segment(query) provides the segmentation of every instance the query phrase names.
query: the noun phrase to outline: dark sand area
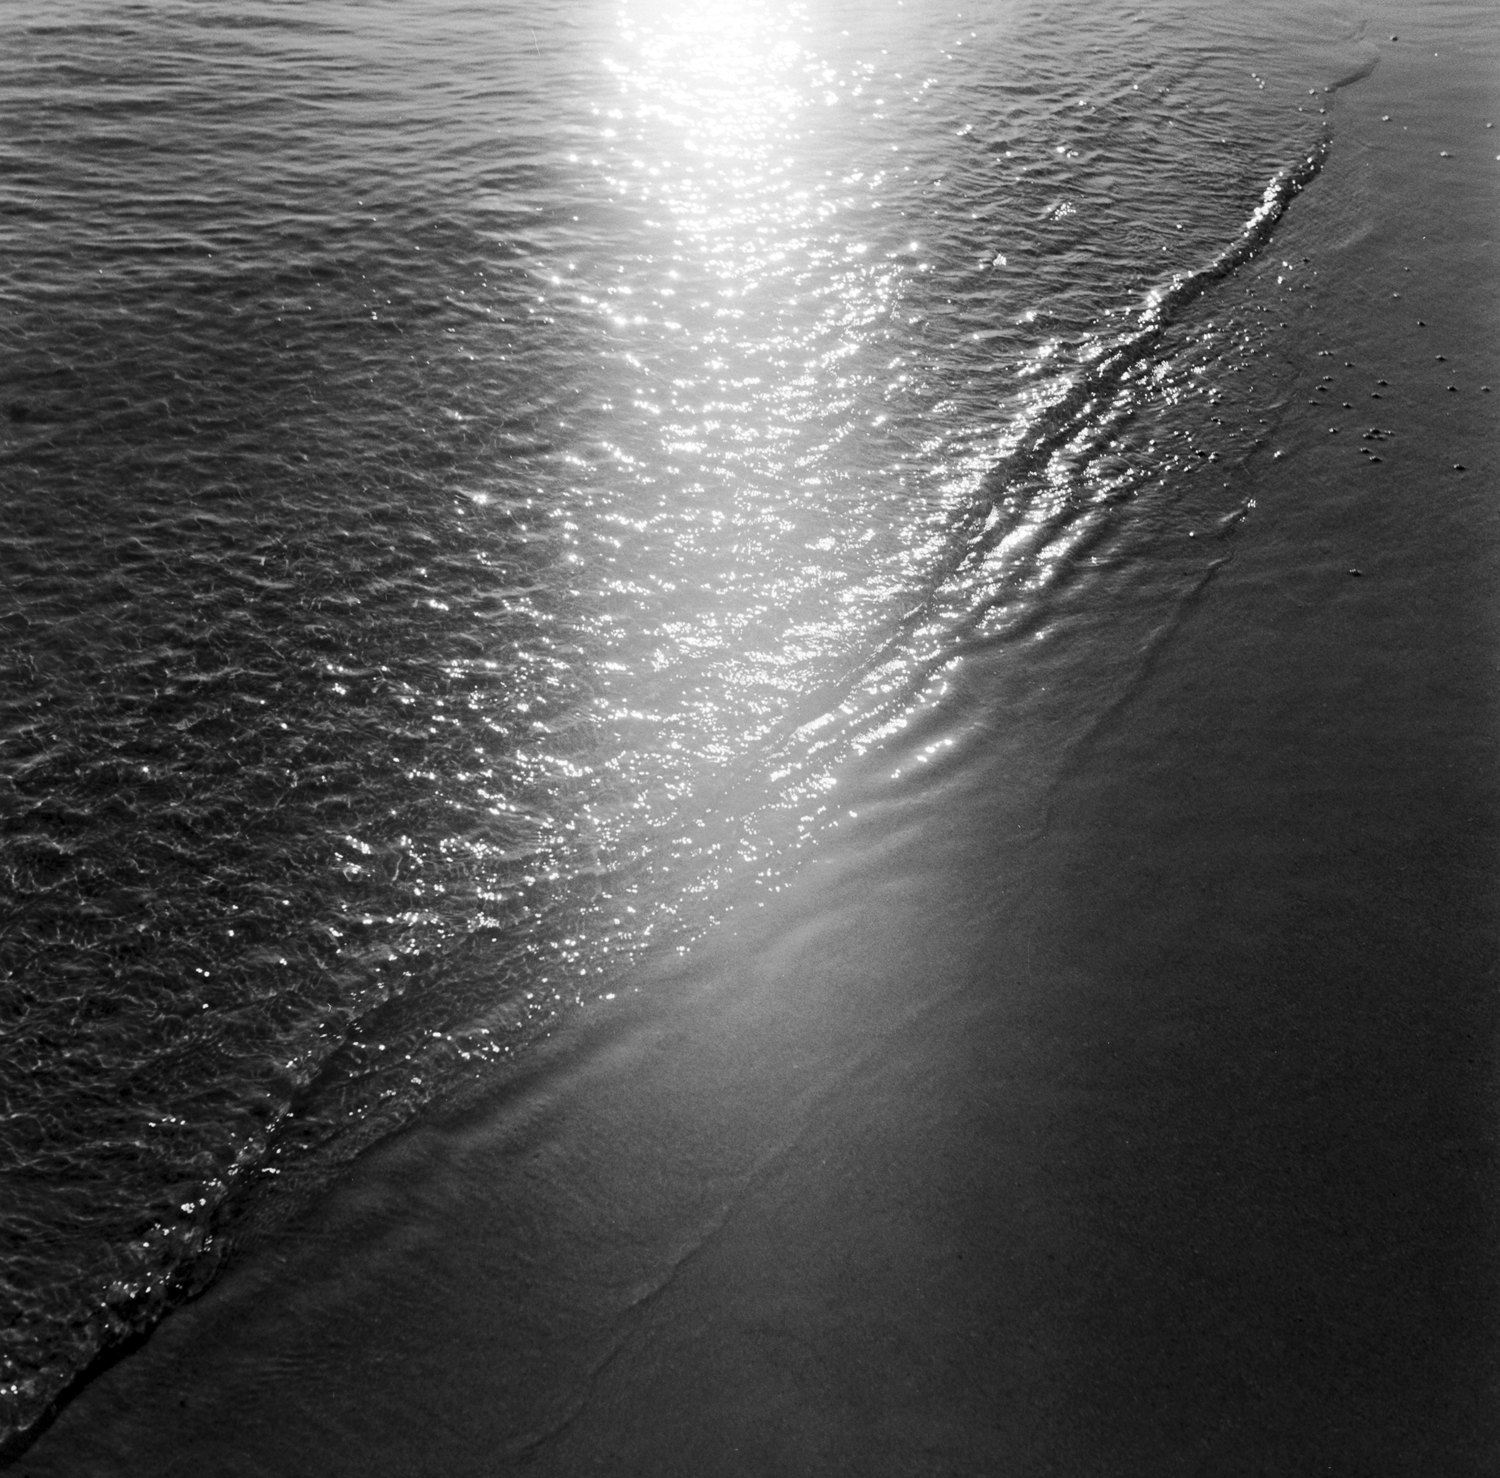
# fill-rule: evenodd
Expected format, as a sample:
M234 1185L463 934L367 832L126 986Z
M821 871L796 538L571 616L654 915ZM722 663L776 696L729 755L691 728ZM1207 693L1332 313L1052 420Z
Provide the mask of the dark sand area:
M1231 555L1149 650L977 659L965 679L992 714L987 753L868 813L767 906L631 993L582 1013L499 1098L416 1128L371 1153L292 1227L268 1236L212 1289L85 1388L14 1468L30 1478L94 1475L864 1474L1129 1475L1500 1474L1500 1195L1496 850L1500 827L1495 709L1500 542L1500 341L1495 270L1500 188L1497 27L1449 29L1437 4L1370 22L1381 66L1338 98L1334 150L1322 177L1291 209L1270 252L1319 256L1295 344L1306 369L1274 444L1241 474L1254 514L1221 545ZM1059 732L1067 698L1049 688L1083 663L1117 662L1128 679L1085 737Z

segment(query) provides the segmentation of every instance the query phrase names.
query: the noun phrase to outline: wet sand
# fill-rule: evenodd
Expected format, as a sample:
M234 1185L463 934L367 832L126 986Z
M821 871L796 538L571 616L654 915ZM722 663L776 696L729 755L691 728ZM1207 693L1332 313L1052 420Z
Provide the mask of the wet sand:
M373 1152L294 1226L267 1237L216 1286L87 1388L15 1467L22 1475L563 1474L1488 1474L1500 1472L1500 1204L1497 1192L1496 627L1500 475L1494 260L1500 127L1491 131L1497 38L1446 31L1437 5L1414 21L1376 17L1381 67L1340 99L1334 156L1271 247L1286 256L1324 240L1303 385L1268 456L1245 473L1253 524L1135 681L1081 742L1052 743L1062 707L1004 650L971 665L966 682L993 703L996 736L988 756L868 815L765 908L621 999L587 1011L497 1099L420 1127ZM1355 424L1368 408L1387 436L1370 466ZM1355 410L1337 418L1315 387L1330 369Z

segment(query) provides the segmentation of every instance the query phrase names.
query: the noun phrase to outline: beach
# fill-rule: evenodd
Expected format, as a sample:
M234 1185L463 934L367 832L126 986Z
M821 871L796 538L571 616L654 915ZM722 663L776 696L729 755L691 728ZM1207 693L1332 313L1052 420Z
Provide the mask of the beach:
M1495 705L1500 575L1500 323L1494 265L1500 194L1499 26L1484 6L1436 3L1361 10L1369 73L1334 92L1329 155L1258 253L1195 304L1258 303L1291 324L1266 351L1290 387L1274 421L1219 489L1158 512L1150 568L1097 594L1059 594L1045 639L975 643L906 735L851 759L858 805L770 885L739 878L692 947L646 950L604 997L584 1001L490 1078L431 1107L304 1194L269 1187L244 1215L219 1277L81 1386L12 1466L20 1478L545 1474L1471 1475L1500 1473L1500 922L1495 891L1500 792Z

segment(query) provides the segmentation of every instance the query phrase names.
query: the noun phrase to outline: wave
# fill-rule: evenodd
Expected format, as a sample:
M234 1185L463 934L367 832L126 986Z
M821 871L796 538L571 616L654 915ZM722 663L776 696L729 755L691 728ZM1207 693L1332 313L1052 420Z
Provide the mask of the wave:
M1205 264L1150 290L1125 333L1087 340L1077 350L1078 368L1058 380L1059 393L1025 419L1010 450L981 476L976 489L957 506L944 548L930 567L926 581L868 653L838 676L806 695L776 726L762 751L744 763L720 800L721 804L814 735L825 751L852 742L852 731L868 734L897 710L907 708L939 670L961 653L967 640L1003 595L993 575L981 581L943 625L943 636L918 656L917 634L935 620L964 577L1025 520L1037 518L1031 494L1053 455L1083 434L1107 432L1117 418L1114 405L1129 374L1160 349L1165 336L1191 305L1265 249L1293 200L1317 178L1331 150L1327 133L1310 149L1271 176L1256 207L1235 236ZM1036 548L1048 549L1093 505L1061 507L1038 521ZM1010 638L1035 630L1046 618L1042 604L1034 600L1005 626ZM894 663L905 667L904 680L893 684L888 679ZM1222 522L1225 530L1243 518L1243 508ZM1111 488L1103 501L1119 501L1125 494ZM886 675L878 699L872 693L878 675Z
M980 490L984 504L998 504L1016 481L1030 477L1082 429L1096 406L1113 398L1128 373L1156 349L1175 320L1204 293L1245 264L1264 248L1293 200L1318 176L1329 154L1332 141L1325 135L1310 152L1278 171L1265 188L1260 202L1237 236L1203 267L1180 275L1149 293L1132 329L1110 343L1086 346L1082 356L1086 364L1057 397L1038 414L1012 450L985 475Z

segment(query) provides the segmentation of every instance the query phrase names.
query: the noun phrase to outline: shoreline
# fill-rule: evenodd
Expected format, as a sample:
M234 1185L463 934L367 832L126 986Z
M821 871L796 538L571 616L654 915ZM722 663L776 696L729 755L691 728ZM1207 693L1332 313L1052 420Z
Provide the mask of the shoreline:
M1461 159L1462 198L1425 161L1466 116L1496 37L1457 69L1468 90L1404 141L1379 120L1431 97L1411 18L1372 76L1340 94L1334 155L1272 244L1296 252L1368 191L1402 207L1325 251L1316 322L1343 362L1398 386L1380 402L1383 465L1360 460L1356 405L1330 434L1314 358L1278 432L1290 455L1245 470L1254 523L1140 685L1067 771L1042 785L1041 736L1007 738L943 800L896 801L808 865L788 893L634 995L581 1013L499 1097L421 1123L367 1153L334 1187L79 1392L14 1466L19 1474L559 1473L904 1473L1488 1472L1500 1461L1500 1202L1495 1187L1497 917L1491 896L1500 826L1492 681L1500 533L1479 502L1500 471L1478 382L1500 384L1490 323L1495 165ZM1409 510L1442 495L1446 567L1414 571ZM1348 819L1340 835L1307 833L1310 801ZM1424 249L1427 268L1399 302L1390 283ZM997 693L1007 684L1005 651L989 659ZM1168 774L1155 753L1197 757ZM969 824L933 834L938 810Z

